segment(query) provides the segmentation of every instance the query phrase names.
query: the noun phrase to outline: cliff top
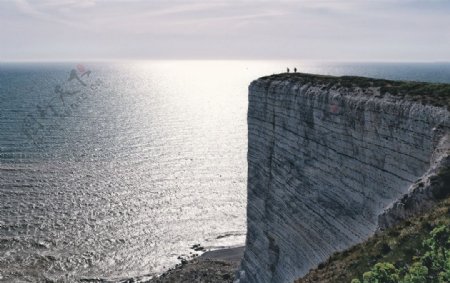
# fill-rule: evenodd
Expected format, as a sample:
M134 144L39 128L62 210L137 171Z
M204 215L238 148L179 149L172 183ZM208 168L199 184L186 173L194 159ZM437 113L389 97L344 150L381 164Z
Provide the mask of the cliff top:
M291 82L298 82L304 84L325 85L330 88L335 87L340 87L349 89L354 88L375 88L379 89L381 95L389 94L400 97L403 99L414 101L419 103L441 107L446 107L450 112L450 84L409 81L399 81L353 76L334 76L300 73L282 73L263 77L259 80L287 80Z

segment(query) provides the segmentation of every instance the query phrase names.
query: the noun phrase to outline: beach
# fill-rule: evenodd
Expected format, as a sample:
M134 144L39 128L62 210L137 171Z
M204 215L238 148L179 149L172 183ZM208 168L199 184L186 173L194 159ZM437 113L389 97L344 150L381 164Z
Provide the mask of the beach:
M241 246L242 247L229 248L206 252L200 256L189 261L181 263L174 268L164 273L160 276L147 281L147 283L166 283L170 282L174 283L191 282L233 282L237 270L243 255L245 247Z

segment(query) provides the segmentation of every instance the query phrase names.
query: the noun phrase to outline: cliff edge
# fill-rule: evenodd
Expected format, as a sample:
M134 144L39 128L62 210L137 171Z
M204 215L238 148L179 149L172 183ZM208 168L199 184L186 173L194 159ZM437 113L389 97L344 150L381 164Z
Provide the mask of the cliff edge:
M293 282L335 252L348 248L367 239L380 229L385 229L408 217L432 206L435 201L449 195L450 185L439 180L440 172L450 167L450 85L412 82L401 82L354 77L336 77L305 74L280 74L261 78L251 83L249 90L248 129L248 226L246 248L238 276L239 282Z

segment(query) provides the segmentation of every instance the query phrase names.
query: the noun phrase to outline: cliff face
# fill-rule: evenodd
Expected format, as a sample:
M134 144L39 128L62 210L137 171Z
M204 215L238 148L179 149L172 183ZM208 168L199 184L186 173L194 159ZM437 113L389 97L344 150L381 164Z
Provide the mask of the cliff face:
M328 258L333 252L347 248L366 239L379 229L394 224L399 220L424 208L450 189L447 185L440 186L434 181L442 168L449 165L449 113L446 108L427 105L412 101L407 93L391 94L378 85L379 81L364 81L364 87L343 81L338 78L313 79L308 75L297 74L290 76L271 76L254 81L249 88L248 133L248 228L246 250L239 274L240 282L291 282L307 273L309 269Z

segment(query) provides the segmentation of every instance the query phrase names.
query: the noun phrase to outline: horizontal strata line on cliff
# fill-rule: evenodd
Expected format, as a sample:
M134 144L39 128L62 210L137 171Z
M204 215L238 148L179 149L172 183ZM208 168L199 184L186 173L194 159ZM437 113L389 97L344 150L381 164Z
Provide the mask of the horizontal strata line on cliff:
M295 197L296 189L299 187L293 187L291 190L281 182L283 180L278 179L276 183L277 187L283 191L283 195L287 194L288 198L290 194L290 196L294 199L290 202L296 201L295 209L291 211L295 214L295 211L302 212L304 213L304 211L298 208L303 208L302 204L310 209L311 199L315 199L318 197L328 197L329 199L333 199L333 202L339 203L341 208L344 205L352 202L348 197L344 197L339 194L344 188L342 189L334 186L335 190L328 190L323 192L323 195L314 195L302 197ZM325 209L320 212L325 212L330 218L334 218L336 215L334 209ZM319 214L317 215L321 218L325 215ZM341 225L346 226L346 222L342 222ZM353 198L353 202L359 202L354 198ZM322 181L318 185L323 185ZM374 224L376 220L374 217L373 222L374 220ZM287 202L283 202L284 206ZM367 220L363 223L367 224ZM314 184L311 184L311 189ZM306 189L303 186L302 189ZM354 218L353 216L348 218ZM363 205L361 202L361 206ZM340 190L336 189L339 188Z
M251 99L253 104L256 103L258 104L271 106L272 109L281 108L282 106L277 104L278 100L274 99L266 100L268 101L257 100L254 98L266 98L267 94L265 94L262 96L257 96L252 94ZM391 117L395 119L400 118L398 113L390 113L378 111L371 109L366 110L377 115L385 117ZM418 122L424 126L429 125L431 121L422 119L415 119L409 116L403 116L403 118L407 118L412 120L415 122L413 123L417 128ZM342 110L340 113L332 113L328 111L328 116L341 117L347 117L352 118L352 115ZM316 111L321 112L326 112L324 108L315 107L315 105L308 105L304 107L311 110L312 112ZM295 108L291 107L292 103L288 103L290 104L283 106L283 109L294 112L300 110ZM450 129L450 125L447 121L447 124L438 124L446 130ZM259 109L259 108L254 106L249 108L253 110ZM412 129L408 128L400 128L402 129L412 131ZM368 123L373 124L369 119ZM443 118L439 120L447 120ZM433 122L439 123L437 120ZM352 109L353 112L357 109ZM357 123L361 124L365 124L366 120L365 123Z
M355 158L354 157L336 149L314 140L305 138L307 140L311 142L321 146L325 148L326 149L332 150L335 153L339 155L342 155L346 157L351 158L356 161L360 163L376 169L382 171L386 173L388 171L379 167L375 164L369 163L363 160ZM412 180L407 178L408 177L404 177L392 173L392 174L400 179L405 181L412 182Z
M315 164L321 164L325 165L324 167L328 165L325 161L325 160L329 160L334 161L333 159L329 159L327 156L317 153L317 159L313 160ZM346 167L348 166L342 164L338 167L333 167L334 172L337 170L348 169L348 171L358 172L358 170L355 171L355 167ZM329 174L330 172L319 167L313 166L313 163L308 163L306 166L313 169L318 169L325 174ZM350 177L349 176L349 180L354 180L355 183L362 185L364 184L364 181L361 182L360 180ZM376 179L375 179L370 175L363 177L370 180L373 182L378 183ZM288 151L286 151L287 153L292 154L292 152ZM302 156L300 155L292 155L295 156ZM277 163L282 164L282 161ZM356 168L361 168L356 166L357 165L355 164ZM302 155L304 155L304 152L302 152ZM250 158L253 155L249 155ZM389 185L386 186L389 187ZM369 166L372 167L374 166ZM374 173L376 172L375 170Z
M319 164L328 165L325 160L329 160L334 161L326 156L319 153L318 153L317 157L314 161L315 164ZM314 167L312 163L308 163L306 166L309 168L319 169L321 171L325 174L326 174L330 173L321 168L315 166ZM340 165L340 167L335 167L334 170L342 168L346 168L350 171L357 172L354 167L351 168L344 165ZM355 180L355 183L362 185L364 183L359 180L351 177L350 178L349 176L350 180ZM364 177L367 178L374 182L378 183L375 178L374 180L371 175L368 175ZM300 156L298 155L292 154L292 152L287 151L290 155L295 156ZM305 156L304 152L301 152L303 156ZM250 154L249 157L253 157ZM277 163L281 164L281 161Z
M309 143L313 143L321 146L325 149L329 149L331 147L327 146L326 146L322 143L317 142L314 140L308 138L304 138L304 141L306 141ZM297 150L300 150L304 155L308 156L308 154L306 154L310 151L302 151L303 147L302 147ZM332 148L336 151L341 152L345 149L342 147L337 148L339 149L336 149ZM389 160L390 157L388 155L384 156L383 154L383 160ZM280 133L281 137L289 139L290 138L285 135L283 135ZM368 155L367 157L369 158L373 158L372 156ZM417 165L424 164L422 163L417 163ZM349 151L350 153L351 149L350 149L346 151ZM366 150L369 152L374 152L372 151ZM375 164L371 166L378 166ZM387 163L388 166L391 163ZM292 154L292 151L289 152ZM296 144L300 144L298 143L296 142ZM344 154L346 154L345 151ZM291 134L293 135L292 132ZM260 136L259 134L258 136ZM304 144L303 142L302 144ZM287 133L287 130L286 131Z
M369 202L371 201L376 203L374 198L373 200L371 196L376 194L362 194L359 190L354 188L359 184L360 188L363 183L359 182L355 182L355 186L350 186L347 184L342 188L332 183L333 181L328 178L329 171L325 171L321 168L316 168L315 166L310 168L313 170L315 169L319 172L323 172L324 179L321 180L321 182L317 182L313 181L315 179L308 179L309 185L303 189L306 189L311 186L312 188L316 184L320 184L321 186L326 185L331 188L338 189L341 191L346 188L351 188L351 191L354 191L357 195L361 195L363 199ZM366 175L366 181L372 180L372 184L379 184L383 187L385 192L392 192L391 194L395 192L395 190L389 190L390 186L384 183L380 183L371 177ZM351 197L356 201L354 202L360 202L358 196ZM280 179L275 179L276 183L281 183L284 181ZM259 164L249 163L253 166L260 167ZM297 182L300 184L307 185L301 182ZM383 195L381 190L378 194ZM306 178L310 175L305 175ZM352 169L347 170L350 172ZM311 164L307 166L312 166Z
M322 227L328 227L332 228L332 231L329 231L329 234L334 234L338 232L346 237L348 242L351 242L352 235L362 239L363 235L361 234L353 233L353 229L350 228L348 224L348 218L356 219L353 217L349 217L346 219L344 218L340 220L336 218L336 214L331 211L323 210L319 212L312 207L310 202L306 202L301 198L296 198L306 209L301 211L301 215L303 219L311 219L315 219L316 221L308 223L308 227L304 226L298 229L304 232L308 230L312 231L316 231L320 230L317 220L317 217L326 224L321 226ZM292 222L295 218L295 214L286 217L286 222ZM360 227L367 227L367 221L360 223ZM299 225L296 221L294 226L293 224L292 227L296 227ZM315 215L316 217L312 218L311 215ZM305 211L307 214L309 211L309 215L305 215ZM325 244L329 241L324 240ZM304 233L307 234L313 234L315 233ZM329 246L332 247L332 245Z
M334 134L340 136L348 137L355 140L363 142L367 142L373 145L382 146L381 144L377 144L373 143L368 140L364 140L356 136L358 135L348 135L344 130L338 131L334 129L345 128L336 123L333 123L334 128L328 128L318 123L313 127L319 127L325 130L320 134L329 135ZM395 137L391 135L380 134L379 132L371 131L367 130L368 135L365 137L381 137L387 141L391 140L393 141L395 140L402 143L402 144L409 145L417 149L417 146L413 143L408 142L408 140ZM433 135L422 135L417 132L408 130L404 128L404 130L408 132L412 135L419 139L432 140ZM252 115L256 112L252 110L249 118L255 119L259 121L265 121L258 117L263 115ZM295 119L298 123L298 125L301 125L308 129L309 127L307 123L300 119ZM290 117L282 114L276 115L281 118L285 118L290 119ZM413 156L413 158L418 159L423 162L424 160L419 159L418 157ZM380 128L381 132L384 128ZM403 154L409 155L408 154L403 152Z
M323 176L328 176L329 172L319 167L310 164L309 163L308 168L316 169L319 172L324 172ZM346 185L346 187L351 188L356 194L361 196L362 197L367 197L370 201L371 197L366 195L365 195L360 191L355 189L351 186L350 185ZM330 181L326 180L324 180L325 185L326 184L330 186L328 187L336 187L336 185L333 185ZM362 183L358 180L354 178L350 177L349 178L349 179L354 180L355 184L362 185ZM305 185L300 178L295 178L297 179L292 179L303 185ZM258 164L251 163L253 166L258 167L262 170L264 169ZM314 182L314 180L308 180L313 184L319 184L318 182ZM308 177L308 175L301 175L301 177ZM344 168L348 168L350 172L351 168L344 166ZM287 183L289 184L289 180L282 179L284 180L282 181L288 181ZM282 164L279 161L278 164ZM371 179L370 176L369 179ZM316 162L319 163L321 162Z
M275 229L271 231L273 235L278 235L278 238L281 239L286 238L286 234L292 234L286 230L292 230L297 232L301 231L300 233L296 233L299 241L308 245L308 250L314 250L316 259L319 260L326 258L328 249L333 248L333 244L331 242L324 238L324 234L319 235L315 233L307 232L310 231L316 231L320 229L320 227L326 226L333 229L329 230L329 234L338 233L342 231L336 226L337 222L331 223L330 221L326 221L322 216L309 208L306 211L314 213L322 219L323 223L315 222L319 219L309 216L310 219L315 219L316 221L311 224L307 226L303 226L298 222L291 221L295 218L293 214L290 218L285 217L279 220L283 222L285 229ZM305 249L304 253L304 257L300 252L297 256L300 258L306 258L307 252ZM346 239L342 239L343 242L351 241L349 237ZM291 246L294 245L296 244L291 242ZM344 230L345 230L345 227L340 227ZM299 228L294 230L293 227ZM318 235L315 237L313 236Z
M390 114L398 116L409 117L415 121L423 121L411 116L411 108L416 107L427 109L428 111L432 109L444 112L448 112L445 108L429 105L425 105L412 101L407 101L400 99L386 100L386 98L382 98L371 95L370 94L362 93L355 96L355 94L351 95L347 93L343 93L338 90L328 91L322 91L317 87L294 84L288 87L284 87L280 90L272 90L259 86L267 84L263 82L251 86L251 96L258 97L266 97L271 99L275 98L279 101L284 98L290 101L294 95L295 98L310 98L314 97L323 98L327 97L328 101L342 103L346 101L357 107L362 107L367 110L374 112L378 112L383 115ZM404 106L400 112L396 109L400 104ZM300 87L295 91L291 90L296 87ZM309 107L313 107L316 105L309 105ZM321 91L321 95L316 94ZM320 100L318 102L326 102ZM366 100L361 100L362 97ZM383 105L378 104L383 102Z
M327 185L328 187L333 189L322 193L324 194L311 194L310 197L304 196L303 199L298 199L298 204L306 203L312 200L322 199L325 201L330 198L330 194L335 196L334 205L338 205L338 207L342 207L346 204L353 203L357 203L362 206L365 203L379 203L369 195L363 195L359 190L355 190L361 197L354 196L350 197L339 197L339 193L342 193L346 187L340 187L335 185L331 183L332 181L327 178L326 180L323 179L319 182L315 182L308 178L308 176L305 176L310 184L306 188L304 183L299 182L295 184L295 188L297 188L301 185L303 191L312 191L315 185L321 185L319 186ZM275 178L274 181L279 188L283 188L283 194L289 192L288 183L283 183L283 180ZM376 216L378 215L372 214L372 220L375 225L376 223ZM257 168L259 164L250 164ZM336 209L329 209L330 213ZM364 202L363 202L359 199L364 199ZM386 191L389 192L389 191L386 187ZM393 192L395 190L390 190Z
M391 80L352 76L326 76L313 74L299 73L284 73L263 77L251 83L251 87L255 83L260 83L262 82L270 84L274 83L297 84L321 85L323 91L333 88L343 88L349 91L355 91L355 89L364 90L371 90L375 89L379 90L380 95L384 96L388 93L395 98L410 101L417 103L417 101L426 105L435 105L439 107L450 107L450 84L409 81L395 81Z
M423 160L417 157L411 155L402 151L396 150L398 151L392 150L382 145L370 142L370 139L365 140L354 138L354 136L345 135L344 137L350 138L354 141L357 141L361 143L356 147L357 152L361 151L374 152L369 147L363 145L371 145L380 149L385 150L393 154L386 153L385 156L391 156L396 154L400 154L410 159L410 161L416 161L421 164L429 162L429 159ZM305 141L309 141L313 140L308 136L303 136L294 132L290 129L285 127L280 126L279 128L292 135L296 137L301 137ZM332 137L334 141L339 141L346 145L350 144L351 145L350 141L338 137L344 135L336 135ZM350 146L346 147L340 146L341 151L346 152L344 151L352 152L354 155L355 150L355 146ZM288 136L283 134L283 131L279 131L283 138L289 138ZM401 142L401 140L395 139L391 139L392 142ZM414 146L413 150L418 149L423 149ZM322 140L327 140L322 137L317 137ZM410 147L408 153L411 149ZM430 143L431 146L431 140Z
M316 127L320 127L328 132L325 135L331 136L332 134L336 135L332 138L348 143L349 141L341 138L337 138L337 136L343 136L362 143L366 143L372 145L385 149L387 149L392 152L399 153L399 151L384 147L382 144L377 144L370 141L372 140L367 138L364 140L353 135L349 135L344 132L336 132L331 129L321 125L314 126ZM417 149L418 149L415 144L409 143L404 140L394 137L389 138L384 140L394 141L408 145ZM417 160L421 162L428 162L428 161L412 155L402 151L401 154ZM282 124L277 124L282 128L296 135L292 130L282 126ZM423 139L433 141L427 136L422 136ZM252 118L257 120L262 121L262 120L255 117ZM306 126L303 122L302 125Z
M375 204L375 199L374 199L369 195L362 195L360 191L356 190L352 189L359 194L360 194L369 202L374 202ZM262 165L258 164L260 163L255 163L251 162L248 164L254 167L259 168L261 169L259 170L263 170ZM337 187L333 185L328 179L327 182L328 183L330 187ZM360 185L363 185L359 182L356 182ZM277 179L275 179L275 180L279 183ZM314 184L314 182L313 181L312 185ZM327 174L330 172L326 172ZM317 184L319 184L320 183L315 183ZM371 179L373 178L368 178ZM306 189L308 188L307 186ZM310 164L309 166L311 166ZM310 180L312 181L314 180ZM378 183L377 181L376 183ZM356 197L355 199L357 199Z
M426 137L430 137L434 136L430 133L429 135L419 133L415 129L409 128L399 127L399 125L377 125L369 121L366 125L371 125L372 128L377 129L378 127L379 131L377 132L369 130L366 131L374 136L380 136L384 138L389 137L393 137L388 135L378 132L384 129L388 129L387 132L391 132L390 128L394 128L405 131L410 132L410 134L414 134L418 138ZM276 113L278 117L286 118L291 120L293 119L300 122L300 123L308 125L304 120L287 115L286 115L279 111L275 111L275 109L271 110ZM264 115L254 115L257 114L262 114L265 112L252 108L249 111L249 115L257 117L260 116L264 117ZM436 124L436 126L440 126L442 131L446 131L450 129L450 128L445 125L440 124ZM319 122L325 122L332 123L337 126L337 128L343 127L336 123L329 120L316 121ZM345 132L334 132L340 134ZM416 126L416 129L420 129L420 128ZM427 128L430 126L426 127L425 126L422 128ZM331 131L330 128L326 130ZM405 143L408 141L404 139Z
M423 134L417 132L418 129L427 128L429 127L430 121L427 122L423 121L416 121L413 123L414 127L412 128L410 127L406 128L402 125L398 124L399 117L392 115L385 115L378 113L375 114L379 116L390 117L396 123L389 124L385 123L380 125L375 121L370 120L364 121L365 117L361 117L361 120L355 119L355 113L351 113L343 111L341 111L342 114L329 113L321 118L314 116L313 119L318 122L332 123L337 124L330 118L340 118L344 122L348 122L350 121L355 125L351 128L360 128L371 127L375 129L380 128L394 128L398 130L408 131L422 136ZM288 116L283 113L286 111L279 111L280 107L274 107L273 111L281 117L287 117L291 120L292 116ZM450 129L447 125L439 124L438 125L438 121L433 121L437 124L435 125L440 127L444 130ZM288 108L289 113L296 113L294 112L303 109ZM318 111L316 112L326 112L319 108L310 112ZM372 114L376 112L368 112Z
M352 168L342 165L338 167L329 166L335 171L327 170L317 166L313 166L313 164L308 164L308 168L314 169L318 171L323 173L322 176L329 176L331 172L341 171L342 168L348 169L349 172L355 172L354 168ZM355 188L358 184L360 188L362 184L363 186L365 182L361 182L354 178L352 178L347 175L341 175L348 179L355 181L355 186L350 186L352 185L345 184L345 188L349 188L353 192L366 198L371 199L367 194L365 195L360 191ZM325 178L320 180L323 182L318 182L313 179L309 180L309 181L317 185L328 185L328 187L333 188L340 187L331 181ZM370 180L372 183L376 183L382 185L386 187L385 191L390 191L387 189L394 189L394 187L389 186L389 184L380 183L369 175L365 177ZM316 159L315 164L322 164L326 166L326 162L322 162L317 160ZM280 182L286 181L283 178ZM301 176L307 177L307 175L303 175ZM280 161L278 164L282 164Z
M321 143L314 140L307 138L309 137L302 136L294 132L293 134L295 134L300 137L304 139L317 144L333 151L337 154L342 155L348 158L351 158L355 160L360 162L362 164L367 165L376 169L378 169L384 172L392 175L402 180L409 182L413 182L415 180L410 180L397 175L388 171L384 169L379 168L374 165L371 164L355 158L347 154L339 152L338 150L327 146ZM263 122L265 121L260 121Z

